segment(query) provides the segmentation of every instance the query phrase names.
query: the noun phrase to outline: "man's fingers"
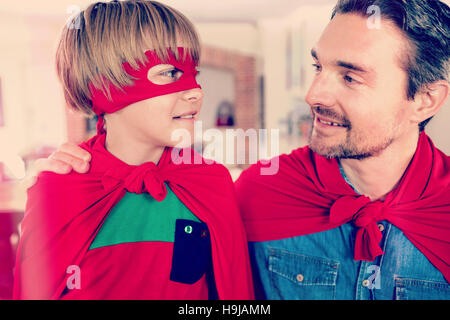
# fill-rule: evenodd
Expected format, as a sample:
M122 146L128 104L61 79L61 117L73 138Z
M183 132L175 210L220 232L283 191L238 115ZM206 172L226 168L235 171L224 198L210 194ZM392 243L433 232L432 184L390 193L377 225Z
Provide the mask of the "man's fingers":
M53 160L58 161L70 166L72 168L76 171L80 173L86 173L89 167L89 162L85 161L80 158L76 157L71 154L66 153L61 151L55 151L49 158L49 160Z
M73 167L69 164L63 161L57 160L59 159L46 158L48 159L42 158L44 159L40 159L36 160L30 171L31 171L31 175L38 176L40 172L47 171L48 171L60 174L65 174L70 172L72 168Z
M53 153L46 159L39 159L34 162L23 181L22 185L28 188L34 185L40 172L47 171L53 172L59 174L66 174L73 170L79 173L85 173L89 170L91 157L90 153L75 144L69 143L64 143L57 151Z
M45 171L49 171L60 174L65 174L69 173L72 169L70 165L58 160L53 159L43 158L44 159L39 159L34 162L31 166L27 173L26 177L22 181L22 186L27 189L33 186L37 182L37 177L41 172Z
M77 145L72 143L64 143L58 150L58 152L61 151L74 157L88 162L92 159L90 153L85 150Z

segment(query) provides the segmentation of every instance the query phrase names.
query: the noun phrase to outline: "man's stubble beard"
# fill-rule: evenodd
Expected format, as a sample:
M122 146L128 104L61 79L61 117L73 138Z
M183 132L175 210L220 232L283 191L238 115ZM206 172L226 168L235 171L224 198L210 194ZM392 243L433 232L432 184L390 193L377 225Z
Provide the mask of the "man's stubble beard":
M314 123L312 124L309 139L309 147L316 153L327 158L348 159L355 159L360 160L375 156L376 156L391 145L395 140L394 136L386 137L381 141L377 141L375 144L367 145L367 139L352 135L352 128L350 125L347 129L345 141L334 145L327 146L320 142L320 138L316 135L313 139Z

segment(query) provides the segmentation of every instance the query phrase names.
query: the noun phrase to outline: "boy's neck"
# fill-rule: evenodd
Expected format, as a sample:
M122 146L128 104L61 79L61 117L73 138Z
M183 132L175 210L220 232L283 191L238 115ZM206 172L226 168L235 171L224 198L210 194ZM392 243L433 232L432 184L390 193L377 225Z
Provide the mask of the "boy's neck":
M158 163L164 151L165 147L163 146L158 146L148 141L141 141L137 139L134 139L125 134L115 134L114 130L112 130L106 134L105 147L112 155L129 165L133 165L138 166L144 163L149 162Z
M411 135L404 139L399 139L386 149L379 155L361 160L351 159L340 159L341 165L347 177L353 186L358 192L367 196L373 201L378 200L384 201L388 193L395 189L411 161L417 148L418 135Z

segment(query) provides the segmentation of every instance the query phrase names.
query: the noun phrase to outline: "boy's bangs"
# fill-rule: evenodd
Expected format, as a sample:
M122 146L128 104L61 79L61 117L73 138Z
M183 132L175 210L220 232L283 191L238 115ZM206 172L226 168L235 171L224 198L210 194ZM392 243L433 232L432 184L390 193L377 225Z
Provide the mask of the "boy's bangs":
M106 95L110 97L109 83L118 88L133 85L133 79L122 67L123 62L129 62L133 68L138 68L138 62L144 63L148 61L144 51L155 50L162 61L168 58L167 48L171 48L178 60L185 57L179 57L177 47L181 46L187 49L184 53L190 55L197 64L200 57L200 47L199 40L193 25L185 16L175 10L155 1L120 1L106 3L100 2L91 5L74 19L74 23L65 26L57 52L56 61L58 75L63 84L66 100L71 107L91 113L89 84L91 83L98 89L102 89ZM79 28L70 28L76 23Z
M159 58L164 61L168 58L167 48L169 48L174 52L177 59L182 59L185 57L179 57L177 47L181 46L187 49L184 53L190 55L194 61L198 63L200 54L200 47L198 37L194 30L194 26L181 14L175 10L164 6L154 1L150 2L143 2L132 4L130 20L137 22L131 24L130 36L136 40L131 42L120 37L123 47L120 51L125 53L124 60L129 62L133 67L137 67L137 62L146 62L146 57L144 53L147 50L155 50Z
M167 47L174 52L177 59L185 59L179 56L177 47L182 46L186 48L185 54L190 54L195 62L198 62L200 49L199 41L193 25L182 14L155 1L142 1L140 2L125 2L113 6L109 5L105 15L112 18L104 20L104 25L98 24L103 30L107 30L111 32L102 32L102 38L107 41L109 49L98 52L99 55L111 57L110 62L114 63L120 56L120 64L106 65L104 70L98 69L103 79L99 81L93 81L95 86L104 89L109 97L109 87L105 84L109 82L119 88L125 85L132 85L132 78L122 70L121 64L126 61L134 68L138 68L138 62L145 63L147 59L144 51L155 50L159 58L163 61L168 58Z

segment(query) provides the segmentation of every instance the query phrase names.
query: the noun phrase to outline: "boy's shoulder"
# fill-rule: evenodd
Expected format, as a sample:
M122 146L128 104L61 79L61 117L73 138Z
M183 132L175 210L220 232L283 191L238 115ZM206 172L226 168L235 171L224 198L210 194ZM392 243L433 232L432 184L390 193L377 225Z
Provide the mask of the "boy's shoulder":
M86 188L86 183L91 177L87 174L82 174L72 170L70 173L64 174L59 174L52 172L45 171L40 173L35 184L28 189L28 196L33 195L46 198L53 197L67 197L71 195L77 194L79 195L89 191L89 188Z
M60 174L48 171L44 171L39 174L37 178L37 182L36 183L32 188L36 186L38 187L42 187L46 186L53 185L56 187L62 187L67 186L70 181L73 180L75 175L80 175L80 174L72 170L72 171L66 174Z

